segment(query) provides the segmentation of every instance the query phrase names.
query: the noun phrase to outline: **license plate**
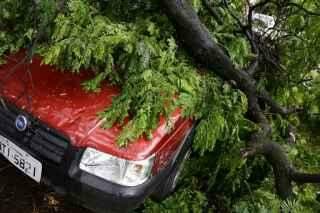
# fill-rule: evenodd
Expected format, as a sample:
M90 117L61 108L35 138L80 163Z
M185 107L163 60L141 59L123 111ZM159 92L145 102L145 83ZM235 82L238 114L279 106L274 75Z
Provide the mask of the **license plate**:
M20 170L37 182L39 183L41 179L42 169L42 163L37 160L30 155L12 142L6 138L0 135L0 154L1 154Z

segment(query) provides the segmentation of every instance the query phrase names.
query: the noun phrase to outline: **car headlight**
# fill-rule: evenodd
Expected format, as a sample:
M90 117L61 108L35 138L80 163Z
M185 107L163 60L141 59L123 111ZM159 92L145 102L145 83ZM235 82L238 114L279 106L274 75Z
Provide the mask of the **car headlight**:
M94 175L104 179L121 185L128 186L136 186L141 184L145 182L150 177L154 160L154 155L144 160L138 161L132 161L116 157L106 153L97 150L92 148L87 148L84 153L81 160L80 165L80 169Z

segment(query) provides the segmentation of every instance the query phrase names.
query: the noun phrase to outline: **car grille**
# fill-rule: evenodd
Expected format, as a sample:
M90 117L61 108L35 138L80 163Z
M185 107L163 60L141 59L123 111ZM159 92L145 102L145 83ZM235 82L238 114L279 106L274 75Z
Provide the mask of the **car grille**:
M60 164L63 160L70 144L68 138L59 133L53 129L47 126L38 120L29 115L10 104L4 104L6 105L0 103L0 133L12 140L19 146L26 147L34 153L43 159L56 164ZM21 114L27 116L30 124L27 130L23 132L18 131L15 127L15 120L17 116Z

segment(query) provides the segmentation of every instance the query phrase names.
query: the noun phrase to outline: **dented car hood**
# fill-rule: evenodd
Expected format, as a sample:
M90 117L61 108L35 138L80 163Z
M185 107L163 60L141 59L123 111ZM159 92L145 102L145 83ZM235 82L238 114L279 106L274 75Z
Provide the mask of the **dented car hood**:
M142 137L125 148L121 148L116 144L116 140L121 131L121 126L115 124L112 128L106 129L101 128L102 122L96 114L104 110L112 104L112 99L120 93L120 88L104 83L100 91L95 93L89 93L83 90L81 84L92 77L92 72L89 71L78 74L73 74L67 71L60 71L51 66L41 64L41 57L35 56L29 64L23 61L25 57L24 51L7 57L7 63L0 66L0 91L2 97L44 122L49 126L56 129L70 138L71 143L77 147L91 147L124 158L132 160L141 160L151 155L160 147L165 143L167 137L169 137L166 122L164 118L160 118L159 125L154 131L152 139L147 140L146 138ZM191 125L182 119L180 110L176 110L172 115L170 119L175 125L176 128L182 125Z

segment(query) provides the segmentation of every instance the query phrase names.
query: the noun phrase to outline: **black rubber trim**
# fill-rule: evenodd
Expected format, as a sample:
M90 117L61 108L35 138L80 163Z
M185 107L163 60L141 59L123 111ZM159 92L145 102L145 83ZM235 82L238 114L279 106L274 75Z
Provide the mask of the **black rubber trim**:
M0 107L0 116L11 119L8 122L9 126L0 126L0 134L7 137L16 144L42 163L43 167L43 172L41 182L47 185L60 194L65 196L75 202L98 213L121 212L129 212L140 205L170 174L174 168L175 160L171 161L166 168L161 170L157 175L152 177L144 183L138 186L133 187L123 186L107 181L83 171L79 170L79 165L84 149L78 149L70 145L66 137L52 129L30 117L32 121L33 128L23 134L11 134L17 132L12 128L12 121L20 111L10 106L10 112L4 110L6 109ZM43 131L50 136L46 137L50 142L44 147L42 146L38 149L32 146L32 140L36 133L37 129L43 137ZM41 148L52 151L53 156L49 155L45 156L46 151L40 150ZM35 144L38 141L34 140ZM175 154L178 155L179 151Z
M29 149L34 153L38 154L40 158L42 158L50 163L54 163L58 165L65 159L65 155L70 145L70 140L65 136L61 134L52 128L43 123L39 120L34 118L29 114L19 109L12 104L6 102L6 106L0 105L0 133L9 139L15 142L19 146L27 147ZM29 124L26 130L22 132L17 130L15 126L15 120L18 115L23 115L27 117Z
M79 169L78 165L80 161L80 157L82 156L82 151L77 153L69 171L70 182L67 190L73 199L75 201L81 205L93 211L98 213L121 212L130 212L141 204L155 189L158 185L160 183L170 174L172 167L167 167L155 176L152 177L144 183L140 185L132 187L124 186L104 180Z
M69 175L72 180L69 190L71 192L71 196L81 205L98 213L121 212L129 212L137 207L156 190L158 186L166 180L177 165L175 161L179 159L178 157L174 157L167 167L161 170L157 175L152 177L144 183L138 186L133 187L123 186L109 182L80 170L78 167L83 151L77 153L71 166L69 171ZM183 147L191 145L194 136L196 124L192 128L183 141L181 147ZM182 148L177 151L176 155L179 155Z

